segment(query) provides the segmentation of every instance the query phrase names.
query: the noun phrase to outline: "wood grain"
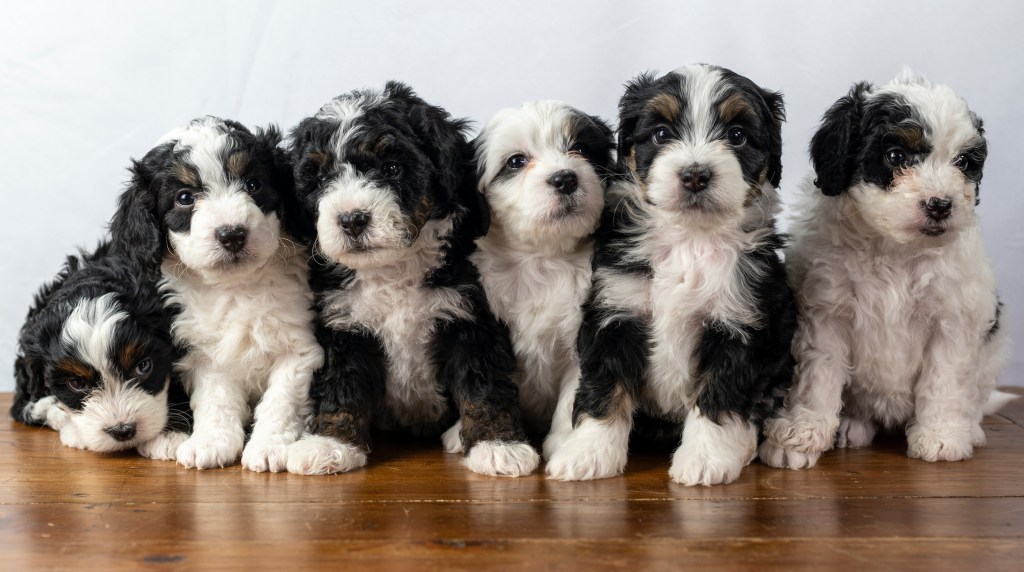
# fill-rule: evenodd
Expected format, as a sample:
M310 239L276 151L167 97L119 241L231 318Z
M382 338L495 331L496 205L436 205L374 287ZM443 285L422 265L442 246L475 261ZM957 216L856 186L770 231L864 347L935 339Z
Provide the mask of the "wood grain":
M668 483L669 450L634 450L625 477L582 483L549 482L538 475L512 480L472 475L434 442L381 435L368 468L350 474L321 477L250 473L237 467L199 472L127 455L101 455L60 447L56 433L2 420L0 429L0 570L59 569L335 568L347 565L365 569L481 570L491 569L782 570L800 569L1021 570L1024 547L1024 404L1016 402L984 422L989 444L969 462L932 464L906 458L904 438L889 435L867 449L829 452L813 470L785 471L753 464L734 485L691 489ZM9 407L10 394L2 394L0 407Z

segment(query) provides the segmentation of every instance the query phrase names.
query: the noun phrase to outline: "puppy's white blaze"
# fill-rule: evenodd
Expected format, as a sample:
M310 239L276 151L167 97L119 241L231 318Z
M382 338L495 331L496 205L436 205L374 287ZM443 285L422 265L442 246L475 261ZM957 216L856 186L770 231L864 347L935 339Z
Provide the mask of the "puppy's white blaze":
M356 174L352 168L347 166L343 175L334 181L318 203L317 232L317 246L319 253L334 261L354 269L371 268L394 263L403 256L411 238L409 229L393 192ZM339 220L342 215L353 211L363 211L369 215L369 223L357 240L350 237L344 232Z
M317 113L316 118L326 120L335 121L339 123L332 136L330 145L336 158L341 159L345 158L347 144L360 133L361 129L358 121L364 114L366 109L379 104L383 99L382 93L375 92L364 92L359 95L333 99L325 104Z
M228 182L223 163L224 152L229 142L229 129L223 120L208 116L191 121L188 125L171 130L157 141L157 145L174 141L174 151L187 151L187 160L199 171L205 185L222 188L227 186Z
M365 466L367 462L367 455L359 449L351 445L329 437L306 434L300 439L289 446L287 452L287 470L293 474L314 475L321 475L345 472Z
M623 418L617 414L601 421L585 416L549 458L546 468L548 478L573 481L606 478L621 474L624 470L627 458L629 436L632 426L631 417Z
M732 482L738 478L743 468L755 458L757 449L757 427L744 420L739 420L730 415L722 418L719 425L701 414L699 408L693 408L687 416L684 426L681 446L675 451L669 474L673 481L689 486L700 485L707 486Z
M114 293L109 293L94 299L81 300L70 313L64 324L61 336L62 343L69 348L73 348L77 356L98 371L103 379L115 379L114 369L109 357L115 329L129 315L117 304Z
M103 385L86 399L82 410L70 416L77 428L83 447L91 451L106 452L127 449L154 438L164 429L167 419L167 395L166 388L156 395L152 395L134 385L116 380L105 379ZM136 423L136 435L128 441L117 441L105 432L106 428L118 425L124 423Z
M386 386L386 412L377 419L382 426L389 426L392 422L415 428L435 423L448 408L447 401L437 384L431 344L437 321L472 320L472 315L466 305L465 297L453 288L425 288L422 281L428 271L439 266L442 261L442 249L453 228L453 219L427 221L412 246L398 251L399 257L387 265L360 269L346 288L328 293L324 299L324 309L320 315L327 326L337 329L364 328L379 335L389 359L388 378Z
M492 440L478 442L469 451L463 461L464 466L476 473L493 476L517 477L527 475L533 472L539 464L540 458L538 454L529 444L522 442L507 442Z
M209 185L207 193L197 196L189 230L185 232L169 232L169 240L180 261L195 271L222 270L228 275L243 273L255 266L259 266L276 253L281 237L281 223L276 213L263 213L250 196L242 189L241 182L236 181L228 185ZM242 226L247 232L244 248L236 255L225 250L216 235L217 228ZM245 262L237 267L230 263L237 255ZM202 177L206 180L206 171L200 171Z
M683 133L683 141L695 144L707 140L713 128L716 119L713 110L712 103L720 100L724 84L720 70L714 69L702 64L690 64L677 69L675 73L682 75L685 79L681 79L688 100L692 104L687 108L688 120L691 127L688 133Z

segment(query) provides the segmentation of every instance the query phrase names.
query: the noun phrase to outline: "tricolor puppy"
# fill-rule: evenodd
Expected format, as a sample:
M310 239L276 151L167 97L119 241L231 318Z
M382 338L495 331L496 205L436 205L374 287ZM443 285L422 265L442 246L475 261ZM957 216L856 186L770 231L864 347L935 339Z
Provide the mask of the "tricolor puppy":
M389 82L382 91L356 91L331 100L314 116L303 120L290 135L298 195L316 232L311 274L319 318L318 336L326 351L325 365L315 376L313 391L316 409L308 435L289 449L288 470L304 474L334 473L364 466L369 452L371 423L386 429L404 429L423 434L437 434L460 418L456 442L465 448L465 464L473 471L493 475L518 476L533 471L540 459L524 438L512 375L516 365L507 331L489 311L477 271L469 260L476 239L487 231L488 213L483 197L475 190L471 149L463 134L465 122L451 119L443 109L427 104L402 83Z
M790 345L795 324L795 306L778 252L782 241L775 229L784 110L781 95L761 88L731 71L708 65L690 65L661 77L642 75L629 84L621 100L618 157L629 179L610 188L608 207L597 237L592 291L586 303L578 341L581 373L568 434L551 434L548 476L565 480L595 479L621 474L626 463L629 436L636 412L681 426L682 442L675 452L669 474L674 481L688 485L732 482L755 456L760 422L777 404L793 373Z
M177 463L201 469L231 465L242 455L242 465L253 471L285 470L287 446L300 436L310 409L308 393L313 371L322 365L323 353L314 335L312 297L308 285L307 250L295 243L282 225L290 201L294 202L290 171L284 153L276 147L281 138L275 127L253 133L237 123L206 116L165 135L143 159L134 163L132 184L122 197L111 227L116 246L155 267L162 264L163 288L169 303L179 310L172 329L175 341L185 349L178 365L194 411L195 427L192 436L177 448ZM246 426L254 418L249 442L243 447Z
M164 307L154 278L129 260L110 253L109 244L104 243L93 253L70 256L55 280L40 290L21 330L15 368L16 392L11 414L15 419L30 425L44 425L59 431L63 445L105 453L135 448L142 455L157 459L174 459L176 446L186 439L189 422L186 398L171 369L176 356L170 333L171 314Z
M795 468L813 466L822 452L834 447L864 447L871 442L879 426L906 431L909 456L930 461L967 459L986 439L980 424L983 411L995 411L1010 396L992 391L999 371L1008 361L1009 343L1005 329L1000 328L1000 309L994 277L984 253L976 209L987 148L981 121L950 88L930 83L906 71L882 88L859 82L827 111L809 149L817 179L806 187L806 201L793 228L794 238L786 258L802 315L793 351L799 362L794 387L779 418L767 423L760 458L773 466Z
M613 136L604 122L560 102L544 101L502 110L491 119L475 142L479 181L478 186L491 207L491 225L487 235L477 241L478 249L471 257L477 267L493 313L509 327L519 367L517 375L520 402L528 430L543 435L548 431L560 388L579 376L574 344L581 320L581 307L590 288L593 235L603 210L606 183L612 168ZM572 396L570 392L566 406L571 408Z

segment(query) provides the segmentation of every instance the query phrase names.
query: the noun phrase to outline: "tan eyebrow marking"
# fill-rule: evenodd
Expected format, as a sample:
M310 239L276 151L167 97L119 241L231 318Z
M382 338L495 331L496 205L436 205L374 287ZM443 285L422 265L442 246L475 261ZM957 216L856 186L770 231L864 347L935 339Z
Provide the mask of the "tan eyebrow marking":
M241 178L245 173L250 160L250 156L248 151L235 151L229 156L226 164L227 168L228 174L236 178Z
M187 186L194 188L201 188L202 184L198 174L189 166L180 161L175 161L173 168L173 174L180 182Z
M679 117L682 111L680 102L674 97L666 93L659 93L650 100L649 108L657 112L666 120L670 122L675 122Z
M725 99L719 105L719 114L723 122L728 123L745 114L750 114L754 111L748 101L741 95L737 93L733 93Z

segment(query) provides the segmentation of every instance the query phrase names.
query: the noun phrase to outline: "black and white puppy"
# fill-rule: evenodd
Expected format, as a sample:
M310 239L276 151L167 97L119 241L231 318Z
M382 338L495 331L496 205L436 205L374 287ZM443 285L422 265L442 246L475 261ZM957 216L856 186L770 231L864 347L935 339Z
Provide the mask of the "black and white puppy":
M304 474L335 473L365 465L369 449L371 425L436 435L458 419L466 466L475 472L513 477L534 471L540 459L524 438L512 376L516 365L507 332L489 310L477 271L469 260L476 238L487 232L488 212L484 199L474 188L471 147L464 137L465 122L451 119L445 110L426 103L403 84L390 81L382 91L356 91L331 100L314 116L303 120L292 133L292 151L298 195L316 232L311 276L319 318L318 336L326 351L325 365L315 376L313 393L316 409L309 434L289 449L288 470Z
M170 333L171 320L152 276L126 258L110 253L109 243L103 243L93 252L69 257L55 280L40 290L22 328L15 366L16 391L11 413L14 418L26 424L47 426L58 431L63 445L104 453L135 448L142 455L156 459L174 459L176 447L188 437L189 417L185 395L171 370L176 356Z
M290 201L294 202L290 170L284 152L276 147L282 137L274 127L253 133L236 122L205 116L165 135L143 159L134 163L132 184L122 197L111 227L116 246L155 267L162 264L163 288L169 303L179 310L172 327L175 341L185 349L178 365L194 412L195 426L192 436L177 448L177 463L199 469L232 465L241 453L243 466L253 471L285 470L287 446L300 437L310 409L309 388L313 373L323 362L323 353L314 335L312 297L308 285L307 250L294 242L282 224ZM250 438L243 450L246 427L251 417L254 421Z
M935 85L906 71L884 87L860 83L828 110L809 147L817 181L805 185L806 199L793 228L794 241L787 252L787 264L802 314L794 348L799 363L794 387L779 418L767 423L760 458L772 466L798 468L813 466L822 452L833 447L861 447L870 444L879 426L906 431L909 456L930 461L967 459L986 439L980 424L983 412L997 410L1010 396L993 390L999 370L1009 361L1009 339L1002 327L994 277L984 251L976 208L987 148L981 121L948 86Z
M613 134L603 121L558 101L541 101L501 110L491 119L474 142L480 189L491 207L491 225L488 233L477 241L478 249L471 257L479 271L492 312L509 327L519 367L517 375L520 403L528 431L547 434L561 387L574 385L579 373L574 344L582 317L581 308L590 288L593 238L603 210L606 184L612 169ZM572 392L563 401L572 408Z
M555 479L574 480L608 477L623 472L635 411L682 425L682 443L675 452L669 474L674 481L688 485L732 482L755 456L760 421L775 408L792 375L790 344L795 326L795 306L778 252L782 241L775 229L784 110L781 95L761 88L731 71L708 65L690 65L661 77L643 74L629 84L620 103L619 160L629 179L610 188L609 204L597 238L592 291L586 303L578 343L582 373L573 405L570 434L548 436L554 441L546 472Z

